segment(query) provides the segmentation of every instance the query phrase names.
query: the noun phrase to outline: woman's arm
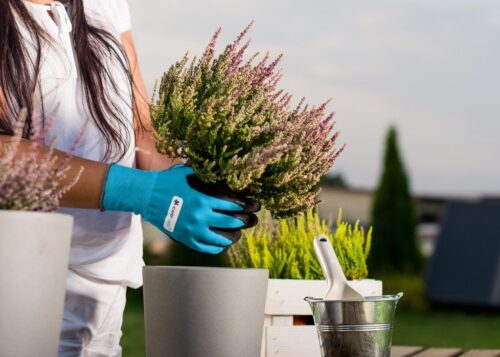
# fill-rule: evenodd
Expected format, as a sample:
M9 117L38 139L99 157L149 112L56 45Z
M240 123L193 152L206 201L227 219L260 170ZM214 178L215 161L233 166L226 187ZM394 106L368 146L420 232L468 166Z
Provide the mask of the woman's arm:
M76 157L72 157L69 164L70 168L66 174L66 176L60 184L62 188L72 182L83 166L83 171L78 181L62 198L60 203L63 207L86 208L95 209L100 208L100 200L103 187L108 166L107 164ZM23 139L20 144L16 153L16 157L20 157L25 153L32 152L32 143L28 140ZM0 144L8 144L13 140L12 136L0 135ZM62 159L66 157L66 153L60 151L54 150L54 154ZM43 153L50 149L45 147L40 154L40 159L42 159Z
M153 137L154 130L151 125L148 99L143 79L138 63L131 32L129 31L122 34L122 42L130 62L135 88L136 105L144 128L142 128L138 117L134 118L134 124L136 135L136 152L137 168L145 170L162 170L170 167L177 163L181 163L181 160L168 158L167 156L159 154L156 149ZM83 166L83 171L77 183L61 199L61 206L66 207L95 209L100 208L100 201L106 175L108 164L72 156L70 160L70 168L65 178L61 183L61 187L67 186L78 173ZM17 157L31 150L31 141L22 139L17 152ZM9 144L13 138L6 135L0 135L0 143ZM61 158L66 157L66 153L54 149L54 154ZM50 148L46 147L42 150L46 152Z
M131 68L134 84L134 92L136 100L136 104L137 111L140 116L140 122L137 116L134 119L134 125L136 136L136 157L137 167L144 170L159 170L166 169L178 163L182 163L181 159L173 159L159 153L156 149L154 139L154 130L151 124L151 120L149 110L149 100L140 69L131 30L121 34L121 40L128 58Z

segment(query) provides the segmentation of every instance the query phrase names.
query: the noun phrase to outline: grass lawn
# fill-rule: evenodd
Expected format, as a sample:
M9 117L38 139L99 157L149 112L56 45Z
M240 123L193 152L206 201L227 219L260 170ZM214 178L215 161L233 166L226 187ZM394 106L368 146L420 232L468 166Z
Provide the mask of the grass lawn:
M500 348L500 314L470 314L459 312L416 312L398 311L394 336L394 345L418 345L428 347L460 347L465 349L478 348ZM140 299L129 299L125 313L122 343L124 357L136 357L145 356L143 311Z
M450 311L436 312L417 312L397 311L393 342L394 345L415 345L427 347L459 347L464 349L481 348L485 348L500 349L500 314L469 314L461 312Z
M123 327L123 334L121 342L123 349L123 357L140 357L145 356L144 325L144 321L143 308L141 303L134 300L129 300L125 311Z

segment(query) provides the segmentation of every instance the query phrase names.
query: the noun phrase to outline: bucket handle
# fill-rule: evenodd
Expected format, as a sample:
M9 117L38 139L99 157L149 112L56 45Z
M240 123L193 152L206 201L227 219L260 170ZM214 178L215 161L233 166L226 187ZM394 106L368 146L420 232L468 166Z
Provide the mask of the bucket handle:
M397 293L399 294L394 295L394 297L396 300L396 304L398 303L400 299L404 296L404 293L402 292Z

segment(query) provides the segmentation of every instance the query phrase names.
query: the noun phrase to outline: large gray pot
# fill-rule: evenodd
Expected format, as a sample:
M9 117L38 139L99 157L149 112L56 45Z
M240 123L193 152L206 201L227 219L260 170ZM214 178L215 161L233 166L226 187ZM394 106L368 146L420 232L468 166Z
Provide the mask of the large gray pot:
M61 327L73 218L67 214L9 211L0 210L0 356L18 357L31 356L57 356L59 336Z
M268 277L268 271L263 269L237 269L194 267L153 266L144 268L144 293L147 357L259 357L260 353Z

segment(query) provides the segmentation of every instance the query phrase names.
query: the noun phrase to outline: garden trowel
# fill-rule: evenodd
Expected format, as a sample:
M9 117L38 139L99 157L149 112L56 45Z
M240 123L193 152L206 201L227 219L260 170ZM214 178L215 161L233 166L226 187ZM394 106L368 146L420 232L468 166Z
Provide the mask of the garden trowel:
M351 287L348 283L332 245L326 236L320 235L314 239L314 248L325 276L327 281L328 287L324 300L356 300L363 299L363 296Z

